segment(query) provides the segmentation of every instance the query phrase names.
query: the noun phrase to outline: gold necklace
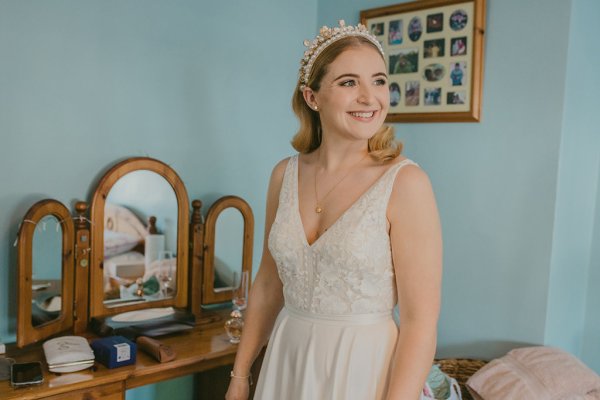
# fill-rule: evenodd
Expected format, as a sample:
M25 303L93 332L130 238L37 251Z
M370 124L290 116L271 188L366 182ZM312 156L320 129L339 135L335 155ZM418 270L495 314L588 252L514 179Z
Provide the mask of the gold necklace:
M353 169L357 166L366 158L369 153L367 152L360 160L350 167L340 180L338 180L328 192L319 200L317 188L317 176L318 168L315 167L315 176L314 180L315 188L315 194L316 202L315 211L318 215L323 212L324 208L320 205L325 199L350 173ZM320 157L320 150L319 152L319 159Z

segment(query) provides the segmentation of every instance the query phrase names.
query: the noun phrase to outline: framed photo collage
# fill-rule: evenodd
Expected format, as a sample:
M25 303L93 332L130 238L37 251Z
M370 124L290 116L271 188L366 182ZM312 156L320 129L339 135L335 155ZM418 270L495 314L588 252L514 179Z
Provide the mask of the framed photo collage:
M423 0L361 12L361 21L380 41L385 53L389 79L390 107L387 122L479 122L482 81L484 0Z

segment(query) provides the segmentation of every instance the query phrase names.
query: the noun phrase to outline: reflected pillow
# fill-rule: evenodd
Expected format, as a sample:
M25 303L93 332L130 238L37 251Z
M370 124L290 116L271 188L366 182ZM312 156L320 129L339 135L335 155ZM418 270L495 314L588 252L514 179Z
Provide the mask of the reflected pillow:
M493 360L475 373L467 382L467 387L475 399L493 400L498 399L533 399L540 400L581 398L591 392L600 389L600 377L575 357L564 351L555 348L539 346L514 349L503 357Z
M104 256L105 258L114 256L120 254L124 253L132 249L140 243L140 237L130 234L108 230L104 230Z

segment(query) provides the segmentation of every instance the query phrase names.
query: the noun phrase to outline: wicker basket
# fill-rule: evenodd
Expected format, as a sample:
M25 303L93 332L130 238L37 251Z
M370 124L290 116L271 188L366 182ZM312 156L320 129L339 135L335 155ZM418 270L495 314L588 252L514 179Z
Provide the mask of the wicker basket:
M473 400L465 385L468 379L476 372L487 363L487 361L476 359L455 359L441 359L435 360L435 362L443 372L457 380L461 389L463 400Z

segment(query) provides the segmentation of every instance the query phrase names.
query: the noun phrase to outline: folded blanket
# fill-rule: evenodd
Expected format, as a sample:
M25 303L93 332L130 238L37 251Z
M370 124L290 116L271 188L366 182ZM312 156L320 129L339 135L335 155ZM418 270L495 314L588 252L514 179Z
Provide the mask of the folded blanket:
M587 400L600 399L600 377L593 371L572 355L559 349L542 346L536 346L512 350L506 356L493 360L474 374L467 382L467 387L475 399L493 400L499 399L572 400Z

